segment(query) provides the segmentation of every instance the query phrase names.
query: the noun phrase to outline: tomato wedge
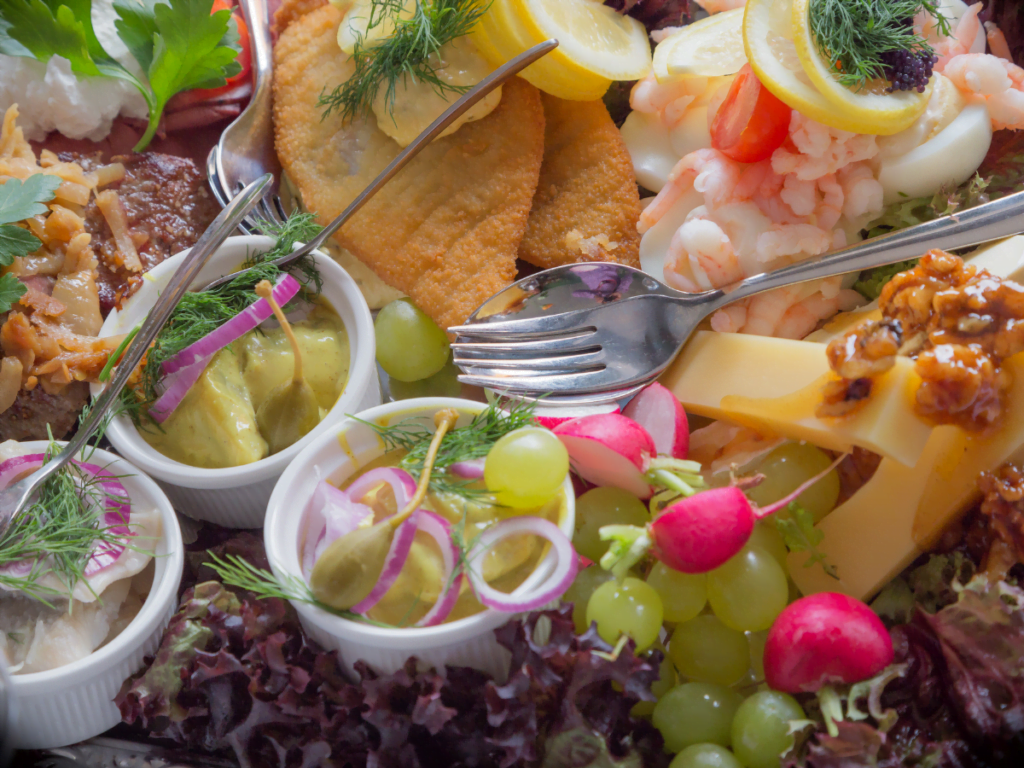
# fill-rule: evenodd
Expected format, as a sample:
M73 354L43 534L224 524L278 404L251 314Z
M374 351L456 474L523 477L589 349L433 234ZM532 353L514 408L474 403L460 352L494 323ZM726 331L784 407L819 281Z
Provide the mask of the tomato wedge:
M792 109L761 84L748 63L739 71L713 121L710 129L713 147L737 162L752 163L767 159L787 138Z

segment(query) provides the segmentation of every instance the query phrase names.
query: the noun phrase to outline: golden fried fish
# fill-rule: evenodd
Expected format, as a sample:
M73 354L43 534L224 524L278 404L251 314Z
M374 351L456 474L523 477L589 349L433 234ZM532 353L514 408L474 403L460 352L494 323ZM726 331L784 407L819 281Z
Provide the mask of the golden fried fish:
M636 228L640 213L638 192L631 158L619 132L602 101L585 102L564 100L545 94L543 100L546 121L544 158L526 234L520 246L519 258L543 268L583 261L610 261L639 268L639 235Z
M488 117L461 127L455 134L435 140L369 202L335 237L388 284L405 293L443 328L463 322L475 308L514 279L516 254L523 236L540 172L544 141L544 112L538 90L524 81L516 78L505 84L501 103ZM276 147L283 166L307 206L324 224L337 216L400 151L399 146L378 128L373 116L344 123L336 113L322 120L317 100L325 86L329 89L351 77L354 66L335 41L341 14L334 6L323 6L291 22L275 46L274 110Z

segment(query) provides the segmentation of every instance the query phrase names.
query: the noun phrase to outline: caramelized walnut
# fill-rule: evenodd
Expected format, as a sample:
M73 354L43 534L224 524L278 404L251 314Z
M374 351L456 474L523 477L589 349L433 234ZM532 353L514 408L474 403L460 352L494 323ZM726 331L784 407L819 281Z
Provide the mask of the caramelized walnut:
M938 423L953 424L975 431L996 424L1005 406L1006 394L1013 381L1009 373L1001 369L1002 360L1024 350L1024 287L964 264L961 258L933 249L913 268L895 276L883 289L878 302L884 320L863 325L829 344L828 357L831 368L849 383L865 377L875 377L892 367L898 354L916 359L916 370L923 380L916 395L916 411ZM840 415L854 411L839 384L829 384L820 414Z
M822 389L823 398L822 403L816 408L816 414L819 418L848 416L863 406L870 396L872 387L872 379L867 377L855 379L841 379L829 381Z
M1009 462L993 472L982 472L978 480L978 486L984 497L980 509L1001 541L1010 548L1013 556L1018 562L1024 560L1024 471Z
M831 342L827 349L827 356L831 368L842 377L851 380L880 375L895 365L895 357L902 345L902 329L898 320L873 322L858 328Z

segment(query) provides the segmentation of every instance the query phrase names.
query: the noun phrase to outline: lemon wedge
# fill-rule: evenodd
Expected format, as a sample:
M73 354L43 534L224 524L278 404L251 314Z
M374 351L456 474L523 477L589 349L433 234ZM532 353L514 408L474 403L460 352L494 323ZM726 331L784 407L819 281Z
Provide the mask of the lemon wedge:
M736 74L746 62L742 34L743 9L736 9L713 15L688 25L663 40L656 48L653 59L653 68L656 77L660 83L681 76L693 76L712 77Z
M792 18L793 44L804 71L818 91L837 109L864 126L859 132L886 135L897 133L911 126L926 108L930 97L932 86L931 80L924 92L910 91L887 92L890 83L884 82L867 83L857 91L844 87L834 76L829 65L820 54L811 32L809 16L809 0L792 0Z
M595 100L604 95L613 80L633 80L647 76L651 66L651 55L646 30L636 19L619 15L595 0L494 0L473 33L478 50L495 65L499 65L537 44L551 38L559 39L559 47L523 71L522 77L547 93L569 100Z

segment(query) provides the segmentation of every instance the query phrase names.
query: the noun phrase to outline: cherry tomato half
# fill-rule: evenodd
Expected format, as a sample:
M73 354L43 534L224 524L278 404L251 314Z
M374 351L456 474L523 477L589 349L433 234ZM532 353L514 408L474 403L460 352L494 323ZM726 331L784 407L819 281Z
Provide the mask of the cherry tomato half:
M710 129L713 147L737 162L752 163L767 159L786 140L792 110L760 83L748 63L739 71L713 121Z

